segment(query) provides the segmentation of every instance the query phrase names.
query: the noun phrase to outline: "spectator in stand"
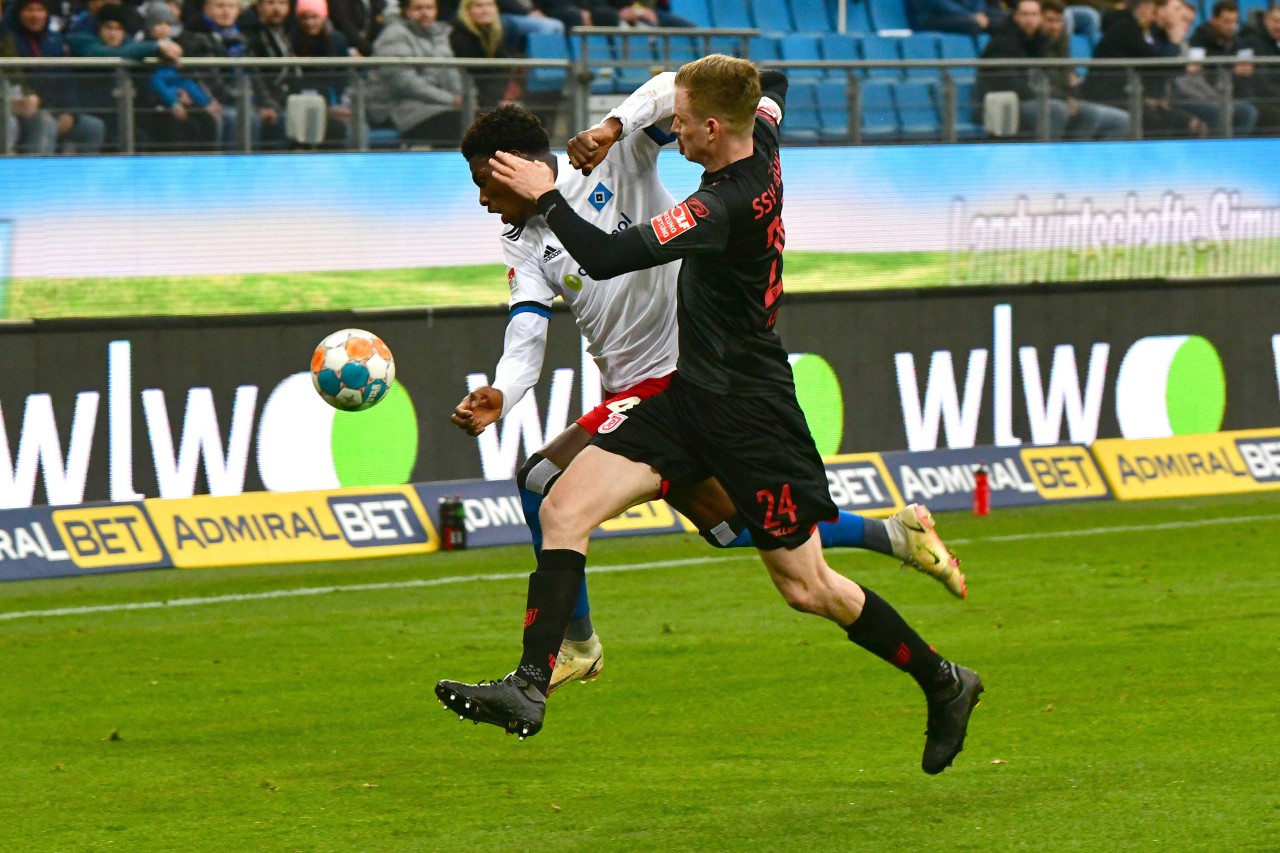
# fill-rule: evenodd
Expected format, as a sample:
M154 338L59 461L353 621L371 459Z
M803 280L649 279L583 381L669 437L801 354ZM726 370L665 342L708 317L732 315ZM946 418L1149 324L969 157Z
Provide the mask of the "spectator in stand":
M589 10L590 0L531 0L534 12L562 23L565 28L566 32L577 26L591 26L595 23Z
M105 123L97 117L76 111L79 104L76 90L68 68L41 69L40 74L27 76L27 83L40 97L41 105L56 118L57 149L66 154L97 154L103 146L105 137ZM4 14L4 25L9 29L17 56L32 58L61 58L69 54L62 36L50 28L50 10L47 0L19 0Z
M1239 8L1235 0L1219 0L1213 4L1211 18L1200 25L1193 33L1189 41L1190 48L1203 50L1205 55L1211 57L1235 57L1245 50L1245 58L1251 57L1239 31L1240 15ZM1233 119L1236 129L1248 133L1257 125L1259 109L1252 101L1254 97L1254 78L1258 66L1245 62L1232 67L1232 88L1240 107L1233 106ZM1252 110L1252 125L1246 130L1240 128L1238 122L1249 114ZM1215 75L1222 72L1220 67L1213 70Z
M1259 113L1259 121L1255 131L1262 135L1280 135L1280 65L1263 66L1259 65L1253 74L1253 93ZM1242 32L1242 43L1245 49L1252 49L1256 57L1280 57L1280 2L1275 2L1264 12L1259 11Z
M496 0L462 0L458 7L456 18L450 34L450 45L454 55L461 58L479 58L500 59L509 58ZM477 69L470 71L476 89L478 110L487 111L500 105L518 100L521 89L519 76L508 69Z
M988 4L986 0L910 0L908 8L916 29L958 33L974 36L983 33L991 32L1007 18L1004 10L997 4Z
M25 153L45 155L55 153L57 141L58 121L46 110L41 109L41 97L27 82L26 77L21 69L8 69L4 78L10 90L0 93L0 97L8 97L10 109L6 130L6 148L0 154L8 154L15 150ZM0 27L0 57L17 58L19 54L12 34Z
M185 23L180 43L187 57L205 57L223 59L242 57L248 55L247 41L237 25L240 9L237 0L204 0L200 19ZM213 101L207 109L218 119L219 145L224 148L230 147L238 137L237 128L242 117L238 115L237 99L240 79L244 72L224 67L204 69L196 78L212 96ZM252 139L257 140L260 135L260 122L257 113L251 108L247 116ZM248 78L253 86L257 85L258 76L252 75Z
M1019 0L1010 19L994 28L990 40L981 55L981 59L1021 59L1042 58L1046 56L1045 38L1040 34L1042 13L1040 0ZM979 106L987 93L999 91L1014 91L1019 97L1019 127L1030 127L1039 135L1040 112L1033 80L1043 76L1043 72L1036 72L1029 68L988 68L980 65L978 69L976 90ZM1061 99L1051 97L1048 104L1049 112L1048 138L1052 140L1061 140L1070 114L1067 103Z
M291 31L285 26L290 14L290 0L257 0L252 14L241 14L240 23L250 56L283 58L294 56ZM288 66L280 68L259 69L255 72L256 80L255 90L258 96L257 108L264 142L282 142L285 110L289 95L299 90L302 69L296 66Z
M144 150L212 150L217 134L217 121L209 109L214 99L196 80L184 75L174 65L161 65L146 75L146 82L138 91L138 109L139 128L147 138L139 147ZM142 9L146 37L158 41L168 39L178 17L164 0L151 0Z
M597 1L589 8L593 24L597 26L619 26L624 25L662 27L695 27L694 23L670 12L670 0L605 0L601 2Z
M328 17L328 5L326 0L297 0L296 11L297 25L292 42L293 52L300 57L327 58L349 57L355 54L341 31L337 29ZM352 115L346 97L346 70L336 68L305 72L300 84L302 91L314 91L324 98L327 107L325 141L326 147L342 148Z
M1173 77L1171 88L1173 106L1196 116L1206 123L1211 133L1219 132L1221 128L1222 109L1220 92L1209 76L1218 74L1217 68L1207 74L1203 65L1192 63ZM1187 37L1195 23L1197 12L1188 0L1157 0L1156 33L1157 41L1162 29L1167 39L1166 53L1203 59L1203 48L1191 49ZM1235 135L1248 135L1257 123L1257 110L1247 101L1236 98L1232 100L1231 119ZM1232 9L1229 13L1220 17L1219 27L1225 20L1233 37L1239 21L1238 9Z
M502 31L507 34L507 48L515 56L525 56L530 35L564 35L564 24L555 18L549 18L537 9L527 0L498 0L498 11L502 21ZM451 4L456 6L456 0L450 0Z
M1126 9L1107 14L1103 22L1103 35L1094 51L1094 58L1103 59L1157 58L1170 55L1165 34L1155 26L1156 3L1152 0L1128 0ZM1173 106L1170 93L1172 75L1167 70L1159 69L1140 74L1143 91L1143 127L1145 136L1195 135L1205 137L1209 128L1198 118ZM1119 107L1127 105L1125 69L1093 68L1086 77L1080 93L1086 99Z
M1118 140L1126 138L1130 121L1129 113L1117 108L1080 99L1078 94L1080 79L1076 71L1069 67L1044 68L1053 98L1065 102L1068 114L1065 132L1067 138L1083 140ZM1060 0L1042 0L1042 14L1041 33L1045 40L1045 55L1052 58L1070 58L1069 37L1066 31L1065 7Z
M99 33L99 13L103 7L110 5L118 6L124 13L123 25L126 31L127 40L131 40L134 34L140 33L143 27L143 23L139 14L132 8L122 5L121 0L88 0L83 9L72 16L68 30L68 42L71 34L79 32L96 37Z
M371 56L373 43L386 23L386 0L328 0L329 20L333 27L344 36L349 45L357 51L358 55Z
M128 41L130 14L117 3L101 3L92 16L97 28L92 34L81 29L68 32L67 40L72 56L115 57L138 60L154 57L175 63L184 55L181 46L169 40L158 42L154 40ZM119 138L115 75L109 72L88 71L74 76L79 105L94 112L105 124L105 146L113 146Z
M372 74L368 94L368 111L370 123L375 126L395 125L402 138L440 145L456 145L461 137L461 125L464 84L460 71L455 67L442 66L400 67L377 68ZM374 44L374 55L392 57L433 57L448 58L453 56L449 43L450 26L437 21L437 0L399 0L401 15L390 20Z

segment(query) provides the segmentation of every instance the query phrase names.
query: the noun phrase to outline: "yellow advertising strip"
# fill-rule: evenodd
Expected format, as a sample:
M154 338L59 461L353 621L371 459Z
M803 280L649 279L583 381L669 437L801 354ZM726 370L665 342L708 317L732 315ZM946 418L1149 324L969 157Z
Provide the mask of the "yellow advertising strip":
M141 506L134 505L114 505L54 510L52 514L53 523L63 542L69 558L79 569L95 569L119 567L140 567L157 564L164 560L164 552Z
M206 496L172 500L150 499L143 502L176 568L190 568L356 558L423 553L438 550L438 536L412 487L393 486L295 493L252 493L223 497Z
M1073 500L1105 497L1108 493L1106 483L1087 448L1076 446L1050 446L1046 447L1027 447L1020 450L1021 460L1029 473L1039 495L1046 500Z
M832 455L823 458L833 499L841 510L850 511L869 517L890 517L906 505L879 452ZM869 467L877 473L877 477L867 477L858 467Z
M1091 448L1116 497L1122 500L1221 494L1280 489L1280 429L1212 433L1201 435L1139 440L1109 439L1096 441Z

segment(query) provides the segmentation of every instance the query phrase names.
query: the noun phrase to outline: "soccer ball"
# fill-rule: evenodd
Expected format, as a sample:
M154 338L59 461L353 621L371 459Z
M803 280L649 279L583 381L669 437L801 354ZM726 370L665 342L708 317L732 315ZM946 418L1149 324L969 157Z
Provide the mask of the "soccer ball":
M311 370L314 387L323 400L341 411L360 411L370 408L384 397L394 382L395 366L393 356L386 344L378 337L367 331L356 329L344 329L326 336L316 348L311 359Z

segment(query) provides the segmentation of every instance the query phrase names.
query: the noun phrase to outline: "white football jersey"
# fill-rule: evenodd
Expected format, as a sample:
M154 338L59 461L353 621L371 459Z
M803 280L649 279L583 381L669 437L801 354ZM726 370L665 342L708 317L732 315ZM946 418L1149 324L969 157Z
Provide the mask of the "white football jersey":
M677 263L631 272L601 282L589 277L563 247L542 216L534 216L521 228L509 228L501 239L508 269L511 315L503 357L492 384L504 392L504 415L536 382L541 370L549 310L555 297L560 296L570 308L598 368L607 394L618 393L645 379L669 374L677 368L678 338L676 315ZM558 154L556 187L581 217L608 232L617 232L655 217L676 204L657 176L656 160L664 134L655 129L645 129L628 134L611 148L605 160L587 177L570 166L567 154Z

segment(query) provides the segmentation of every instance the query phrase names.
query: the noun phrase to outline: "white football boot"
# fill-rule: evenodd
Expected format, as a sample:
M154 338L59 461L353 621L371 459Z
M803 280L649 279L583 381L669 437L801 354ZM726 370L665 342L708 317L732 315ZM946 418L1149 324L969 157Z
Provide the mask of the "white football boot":
M959 561L945 545L936 532L931 514L927 508L918 504L910 504L886 521L895 556L904 561L903 565L908 566L938 579L956 597L965 598L967 593L965 578L959 567Z
M603 667L603 649L598 635L593 632L588 639L581 641L563 640L548 689L548 695L565 684L575 681L589 681L595 679L600 673Z

